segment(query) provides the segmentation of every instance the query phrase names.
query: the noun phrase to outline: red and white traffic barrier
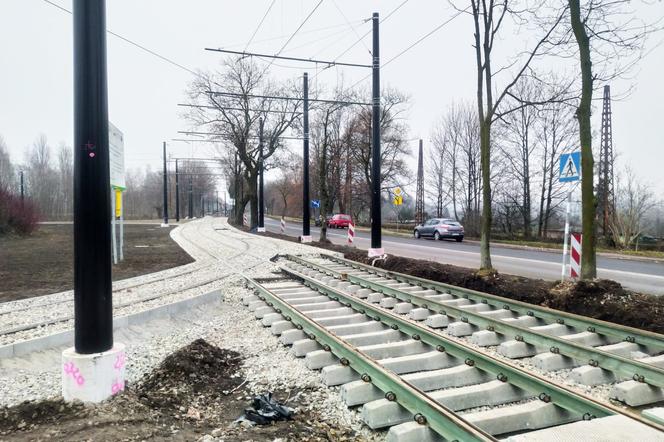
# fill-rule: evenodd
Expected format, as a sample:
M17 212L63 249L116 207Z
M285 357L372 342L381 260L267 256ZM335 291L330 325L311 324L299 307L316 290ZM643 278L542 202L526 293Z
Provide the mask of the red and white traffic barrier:
M247 225L248 223L247 215L245 214L243 214L243 225Z
M285 218L283 216L281 217L280 228L281 234L284 234L285 232L286 225Z
M354 224L353 222L349 222L348 229L348 245L351 246L352 246L354 238Z
M582 233L572 233L570 239L570 244L571 248L570 255L570 276L573 278L579 278L581 271L581 255Z

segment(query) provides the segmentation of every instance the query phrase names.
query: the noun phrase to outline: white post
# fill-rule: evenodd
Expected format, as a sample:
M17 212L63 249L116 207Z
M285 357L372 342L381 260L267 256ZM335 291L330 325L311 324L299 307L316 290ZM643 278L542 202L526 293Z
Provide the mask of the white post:
M124 192L120 191L120 199L121 203L120 210L120 227L119 250L119 257L122 262L124 259L123 249L124 229L124 208L123 193Z
M114 265L118 263L117 243L116 234L116 228L115 205L116 207L115 198L115 189L111 186L111 191L112 199L111 197L112 207L112 211L111 209L112 217L111 223L112 229L112 243L113 259Z
M566 203L565 227L564 238L564 242L562 263L561 280L564 281L565 279L566 259L568 252L568 242L570 225L569 224L570 213L571 197L572 193L573 192L569 191Z

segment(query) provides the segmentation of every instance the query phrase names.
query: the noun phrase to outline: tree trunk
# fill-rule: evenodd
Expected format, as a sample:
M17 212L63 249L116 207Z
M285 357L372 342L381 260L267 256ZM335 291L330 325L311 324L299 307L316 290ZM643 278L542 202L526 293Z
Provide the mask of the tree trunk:
M592 135L591 122L591 105L593 89L593 80L590 44L585 25L582 21L579 0L569 0L571 24L579 49L582 86L581 100L576 112L579 123L580 143L581 147L582 209L582 234L581 280L592 279L596 277L596 260L595 205L593 175Z
M480 269L486 270L492 269L492 265L490 253L490 240L492 220L491 199L490 150L490 122L491 116L489 113L486 118L480 121L480 133L481 141L480 145L482 180L482 196L483 200L482 209L480 250Z

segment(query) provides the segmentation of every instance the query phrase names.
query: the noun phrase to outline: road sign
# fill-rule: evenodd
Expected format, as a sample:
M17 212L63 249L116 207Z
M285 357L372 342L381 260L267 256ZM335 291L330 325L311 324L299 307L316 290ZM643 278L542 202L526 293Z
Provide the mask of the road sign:
M402 205L403 203L403 197L399 195L395 195L394 199L393 200L394 205Z
M112 187L124 190L125 186L124 148L123 136L122 132L109 121L109 158L110 180L110 184Z
M320 208L320 200L311 200L311 207L314 208Z
M394 190L394 194L398 196L400 196L402 193L402 191L400 187L396 187Z
M559 182L571 182L580 180L581 168L581 152L571 152L573 153L561 154L560 163Z

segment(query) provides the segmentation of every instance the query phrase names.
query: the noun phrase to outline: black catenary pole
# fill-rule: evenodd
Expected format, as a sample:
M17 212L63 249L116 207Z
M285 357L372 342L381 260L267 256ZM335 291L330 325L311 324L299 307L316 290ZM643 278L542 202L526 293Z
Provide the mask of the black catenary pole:
M216 190L215 193L215 213L219 214L219 201L218 190Z
M258 231L264 231L264 172L263 131L263 125L264 123L262 118L259 118L259 169L260 173L259 178L259 198L258 227Z
M371 174L372 184L371 207L371 247L369 251L369 256L379 255L383 255L381 236L381 197L380 193L381 185L381 166L380 162L381 156L380 123L380 69L379 46L379 13L373 13L372 22L373 20L372 83L372 163Z
M189 177L189 189L188 194L189 192L188 207L188 218L191 220L193 217L193 178L190 174Z
M163 142L163 217L163 221L166 226L168 223L168 207L167 176L167 165L166 142Z
M113 346L112 291L111 274L111 214L109 160L109 137L107 81L105 0L74 0L73 5L74 62L74 268L75 351L80 354L91 354L110 350Z
M24 200L24 172L22 169L20 172L20 194L21 202L25 201Z
M180 204L179 181L179 176L178 159L176 159L175 162L175 195L176 217L176 221L179 222L180 218Z
M309 109L308 88L308 74L304 72L303 81L303 158L303 227L302 240L308 240L310 236L310 213L309 180L309 117L308 113Z

